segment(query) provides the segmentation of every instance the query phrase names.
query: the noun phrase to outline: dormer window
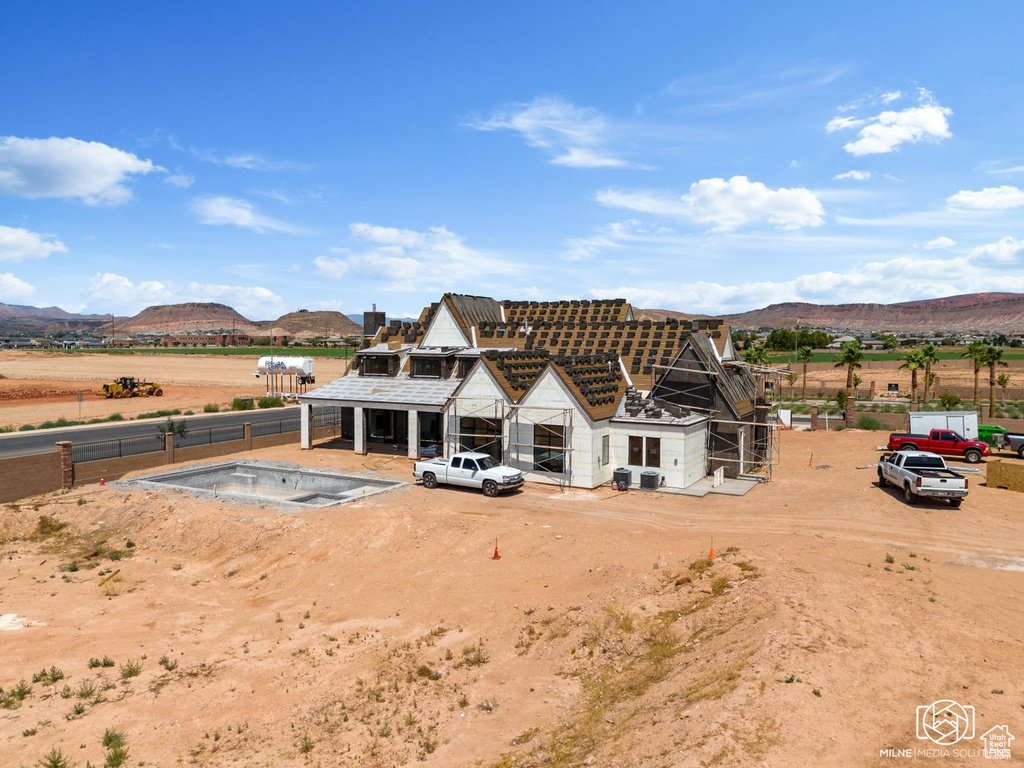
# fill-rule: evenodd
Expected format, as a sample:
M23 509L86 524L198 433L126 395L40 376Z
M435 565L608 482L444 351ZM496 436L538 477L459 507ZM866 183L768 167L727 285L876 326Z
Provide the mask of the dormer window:
M413 357L411 361L411 375L415 378L435 378L440 379L442 376L442 360L439 358L423 358Z
M468 374L476 360L476 358L459 358L457 362L458 368L458 378L461 379L465 378Z
M390 362L391 356L385 355L366 355L362 358L360 370L361 375L387 376L392 375L390 368Z

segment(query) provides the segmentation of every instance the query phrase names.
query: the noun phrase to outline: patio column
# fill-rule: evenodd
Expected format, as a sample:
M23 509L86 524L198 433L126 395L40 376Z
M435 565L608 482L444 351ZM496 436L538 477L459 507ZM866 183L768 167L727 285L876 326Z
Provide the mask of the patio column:
M407 440L408 444L408 452L407 454L409 458L415 460L419 458L419 453L420 433L419 426L418 411L414 409L409 409L408 414Z
M356 454L366 455L367 453L365 414L364 408L357 406L354 409L354 450Z
M304 403L300 405L300 444L302 450L308 450L313 448L313 435L314 431L312 418L313 408L312 404Z

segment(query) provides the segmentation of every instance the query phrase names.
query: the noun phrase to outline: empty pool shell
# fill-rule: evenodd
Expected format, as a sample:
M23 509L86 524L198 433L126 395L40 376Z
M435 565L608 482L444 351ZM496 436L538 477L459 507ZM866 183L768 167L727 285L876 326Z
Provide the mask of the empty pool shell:
M254 503L276 503L309 508L327 507L365 498L405 484L404 482L356 475L346 475L298 466L269 462L237 461L210 465L201 465L148 476L129 481L127 485L139 485L155 489L172 488Z

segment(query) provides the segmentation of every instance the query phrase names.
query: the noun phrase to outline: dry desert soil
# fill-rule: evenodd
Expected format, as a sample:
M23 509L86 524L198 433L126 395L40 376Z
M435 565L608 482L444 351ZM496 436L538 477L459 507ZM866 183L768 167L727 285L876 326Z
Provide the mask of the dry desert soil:
M875 478L878 432L784 432L774 478L744 495L695 498L649 491L569 490L531 484L517 494L489 499L471 491L417 486L407 460L295 445L255 451L242 457L398 479L404 486L345 506L299 511L149 489L126 480L22 500L0 508L0 765L36 766L49 755L77 766L115 764L120 755L102 742L116 731L125 739L128 766L860 766L984 764L982 735L1000 724L1024 739L1024 496L985 485L984 470L972 476L970 497L958 511L938 502L908 506ZM974 735L946 747L917 737L917 708L945 698L974 709ZM228 359L192 364L195 377L229 390L254 364ZM54 388L80 386L40 368L31 378ZM172 373L138 368L128 373L171 381ZM9 359L0 358L0 373L17 376ZM887 757L885 750L909 750L909 757Z

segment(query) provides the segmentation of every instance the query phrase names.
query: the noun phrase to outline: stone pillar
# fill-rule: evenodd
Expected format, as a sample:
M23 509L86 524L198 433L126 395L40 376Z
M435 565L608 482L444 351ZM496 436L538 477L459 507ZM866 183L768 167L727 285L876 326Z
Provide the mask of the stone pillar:
M252 450L252 423L243 423L243 437L245 449L247 452Z
M364 408L356 406L354 409L354 453L362 455L367 455L365 412Z
M876 397L876 383L873 379L870 383L869 394L869 399L874 400Z
M819 405L811 405L810 410L810 431L817 431L819 428Z
M164 435L165 441L165 445L166 463L171 464L175 462L174 456L175 452L175 434L169 432Z
M408 412L408 426L407 430L408 440L408 458L415 460L419 458L419 446L420 448L418 411L411 408Z
M73 473L72 452L72 443L69 441L61 441L56 443L60 459L61 485L61 489L69 489L73 487L74 477Z
M309 450L313 448L313 436L314 432L313 417L313 408L312 404L302 403L300 406L300 444L301 450Z

